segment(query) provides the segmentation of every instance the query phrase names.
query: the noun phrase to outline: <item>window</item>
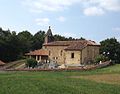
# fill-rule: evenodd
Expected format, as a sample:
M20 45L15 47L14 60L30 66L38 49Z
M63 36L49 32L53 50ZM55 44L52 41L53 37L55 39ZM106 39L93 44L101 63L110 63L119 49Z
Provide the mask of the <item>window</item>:
M74 58L74 53L71 53L71 58Z

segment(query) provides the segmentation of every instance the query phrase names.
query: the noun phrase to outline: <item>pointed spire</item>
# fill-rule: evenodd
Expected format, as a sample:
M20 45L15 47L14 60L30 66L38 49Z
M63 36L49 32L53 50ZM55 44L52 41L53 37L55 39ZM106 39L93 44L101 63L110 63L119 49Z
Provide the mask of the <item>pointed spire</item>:
M52 33L50 25L49 28L46 34L48 36L52 36Z
M49 28L46 34L45 39L45 43L48 43L54 41L54 39L52 33L51 27L49 25Z

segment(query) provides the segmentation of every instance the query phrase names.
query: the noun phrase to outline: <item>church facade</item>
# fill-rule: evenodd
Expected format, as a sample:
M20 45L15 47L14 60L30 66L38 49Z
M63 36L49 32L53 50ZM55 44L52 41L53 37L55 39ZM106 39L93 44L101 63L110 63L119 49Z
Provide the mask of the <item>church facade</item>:
M89 62L93 60L94 60L94 59L98 54L99 56L99 52L100 44L99 46L96 42L89 40L82 40L66 41L54 41L51 29L50 30L50 26L47 32L45 37L45 41L43 45L42 49L36 50L32 52L25 54L31 57L34 57L37 61L41 62L42 61L53 61L59 64L60 65L64 64L68 65L73 64L84 64Z

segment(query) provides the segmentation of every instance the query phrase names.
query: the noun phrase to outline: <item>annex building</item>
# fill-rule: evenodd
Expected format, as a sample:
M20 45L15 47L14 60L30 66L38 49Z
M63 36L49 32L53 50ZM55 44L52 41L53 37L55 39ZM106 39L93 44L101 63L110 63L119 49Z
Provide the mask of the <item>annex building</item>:
M65 64L69 64L67 65L74 64L84 64L89 62L93 60L94 60L94 59L98 54L99 56L99 51L100 45L93 41L89 40L82 40L66 41L54 41L52 33L50 26L45 36L45 39L42 49L36 50L26 54L27 56L35 58L38 62L49 62L53 61L60 65Z

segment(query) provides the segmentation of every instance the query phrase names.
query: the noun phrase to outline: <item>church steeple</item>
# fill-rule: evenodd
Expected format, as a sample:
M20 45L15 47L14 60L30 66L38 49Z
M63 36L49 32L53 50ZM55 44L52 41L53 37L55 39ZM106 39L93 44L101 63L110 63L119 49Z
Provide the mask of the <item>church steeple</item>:
M45 44L53 41L54 39L52 33L50 25L49 28L45 36Z

